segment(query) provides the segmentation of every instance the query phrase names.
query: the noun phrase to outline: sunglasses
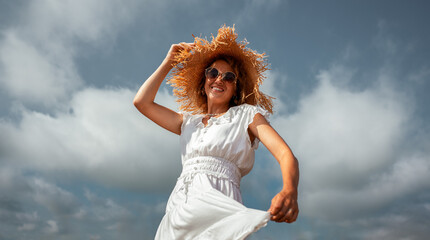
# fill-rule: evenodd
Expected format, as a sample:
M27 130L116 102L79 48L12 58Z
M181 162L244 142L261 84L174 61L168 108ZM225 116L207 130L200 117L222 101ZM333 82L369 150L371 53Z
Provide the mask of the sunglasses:
M232 72L226 72L221 74L216 68L210 67L205 70L205 76L210 80L215 80L220 74L222 80L229 83L233 83L236 79L236 74Z

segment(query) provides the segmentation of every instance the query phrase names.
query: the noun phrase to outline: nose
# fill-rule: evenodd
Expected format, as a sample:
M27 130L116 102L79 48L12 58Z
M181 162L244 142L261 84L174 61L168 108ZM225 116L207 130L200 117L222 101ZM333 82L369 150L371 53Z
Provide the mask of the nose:
M223 74L219 74L218 76L212 79L208 79L208 81L212 81L210 82L215 83L219 84L224 83L224 81L222 75Z
M215 78L215 82L224 82L222 74L217 74L219 75Z

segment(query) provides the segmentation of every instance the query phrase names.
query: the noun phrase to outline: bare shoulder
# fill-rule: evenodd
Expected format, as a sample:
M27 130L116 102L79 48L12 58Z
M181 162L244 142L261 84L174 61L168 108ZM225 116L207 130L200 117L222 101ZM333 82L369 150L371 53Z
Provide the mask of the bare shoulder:
M254 117L253 121L249 126L248 130L250 134L251 137L253 137L257 138L270 150L281 147L281 145L286 145L285 141L282 138L278 133L270 124L264 116L259 113L257 113Z
M254 127L254 128L260 125L268 125L270 126L269 122L267 120L261 113L256 113L253 119L253 120L249 126L250 128Z
M261 113L257 113L254 117L252 122L250 123L248 127L248 131L250 135L251 139L257 138L260 139L260 137L261 133L262 133L268 129L273 129L270 124L267 120Z

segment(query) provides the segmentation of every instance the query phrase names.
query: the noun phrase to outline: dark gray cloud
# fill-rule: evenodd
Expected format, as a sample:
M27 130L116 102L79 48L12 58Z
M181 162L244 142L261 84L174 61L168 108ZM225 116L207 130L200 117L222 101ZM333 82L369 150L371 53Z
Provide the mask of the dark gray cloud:
M98 239L117 239L124 236L130 239L150 238L154 233L154 222L149 217L159 216L164 210L165 203L161 202L159 206L147 205L143 203L134 203L130 201L119 203L112 198L98 195L88 190L83 190L77 195L53 183L38 177L24 175L18 172L8 172L2 171L2 183L0 187L0 218L1 224L0 229L3 239L44 239L48 238L63 239L89 238ZM79 198L81 194L85 198ZM27 188L19 187L23 185Z

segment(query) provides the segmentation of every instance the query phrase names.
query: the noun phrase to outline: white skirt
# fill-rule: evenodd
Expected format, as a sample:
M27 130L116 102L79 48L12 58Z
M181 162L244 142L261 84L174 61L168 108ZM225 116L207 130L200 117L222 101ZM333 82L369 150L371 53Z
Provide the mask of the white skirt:
M223 160L205 157L206 158L193 159L184 166L183 171L168 201L165 214L158 228L155 240L186 240L190 239L221 240L227 239L235 240L244 239L248 236L262 227L266 226L270 218L270 212L247 208L241 202L241 197L237 175L233 166Z

